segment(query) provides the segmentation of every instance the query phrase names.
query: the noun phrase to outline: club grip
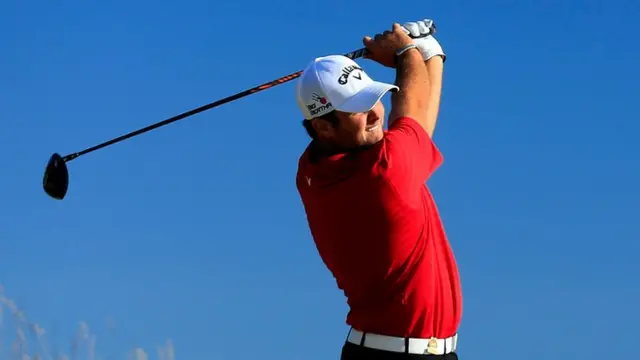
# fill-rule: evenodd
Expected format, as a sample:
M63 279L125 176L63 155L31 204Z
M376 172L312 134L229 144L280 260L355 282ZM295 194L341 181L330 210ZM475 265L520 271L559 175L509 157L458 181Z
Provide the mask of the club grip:
M352 59L355 59L363 57L368 53L368 49L366 48L363 48L356 50L346 54L343 55L347 57L348 57ZM430 35L432 35L436 33L436 29L435 22L431 22L430 26L429 27L430 30L428 34L419 36L413 36L410 34L408 34L411 38L416 39L426 37Z

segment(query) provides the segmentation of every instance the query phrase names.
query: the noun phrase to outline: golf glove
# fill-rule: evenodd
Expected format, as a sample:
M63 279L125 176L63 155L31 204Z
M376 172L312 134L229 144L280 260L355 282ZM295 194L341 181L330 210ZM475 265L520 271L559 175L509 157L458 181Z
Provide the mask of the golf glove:
M440 44L430 32L430 28L434 20L427 19L413 22L408 22L402 25L403 28L407 34L414 38L413 41L420 51L426 61L434 56L441 55L445 61L446 56Z

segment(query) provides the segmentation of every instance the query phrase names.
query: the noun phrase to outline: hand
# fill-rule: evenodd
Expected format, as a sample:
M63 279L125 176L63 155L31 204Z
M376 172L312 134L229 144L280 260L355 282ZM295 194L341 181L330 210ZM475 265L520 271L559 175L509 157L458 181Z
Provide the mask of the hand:
M364 57L375 61L381 64L381 65L393 68L395 67L395 62L396 52L408 45L413 44L413 40L408 34L406 30L398 24L394 23L391 31L386 31L382 34L377 34L373 39L368 36L364 36L363 43L368 51L368 53L365 53Z
M402 26L405 30L407 34L414 38L413 42L417 45L425 60L425 61L437 55L442 56L443 61L447 58L440 44L431 33L430 29L433 24L433 21L429 19L419 21L406 23Z
M434 35L435 31L435 25L433 20L429 19L426 19L413 22L408 22L403 25L402 26L405 32L413 38L418 38L425 37L429 35Z

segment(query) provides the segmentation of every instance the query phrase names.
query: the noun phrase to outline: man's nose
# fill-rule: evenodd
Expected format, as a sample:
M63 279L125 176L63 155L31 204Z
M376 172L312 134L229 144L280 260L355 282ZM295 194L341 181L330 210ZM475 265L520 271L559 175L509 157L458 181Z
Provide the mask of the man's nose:
M379 118L378 117L372 108L367 114L367 124L370 125L378 121Z

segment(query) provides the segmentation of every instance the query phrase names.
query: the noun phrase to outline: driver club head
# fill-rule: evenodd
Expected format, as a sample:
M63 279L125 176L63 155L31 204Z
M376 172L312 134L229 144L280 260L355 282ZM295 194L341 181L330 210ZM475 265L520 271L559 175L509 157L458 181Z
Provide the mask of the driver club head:
M43 187L45 192L54 199L62 200L66 195L68 188L68 170L64 160L58 153L54 153L47 164L43 180Z

